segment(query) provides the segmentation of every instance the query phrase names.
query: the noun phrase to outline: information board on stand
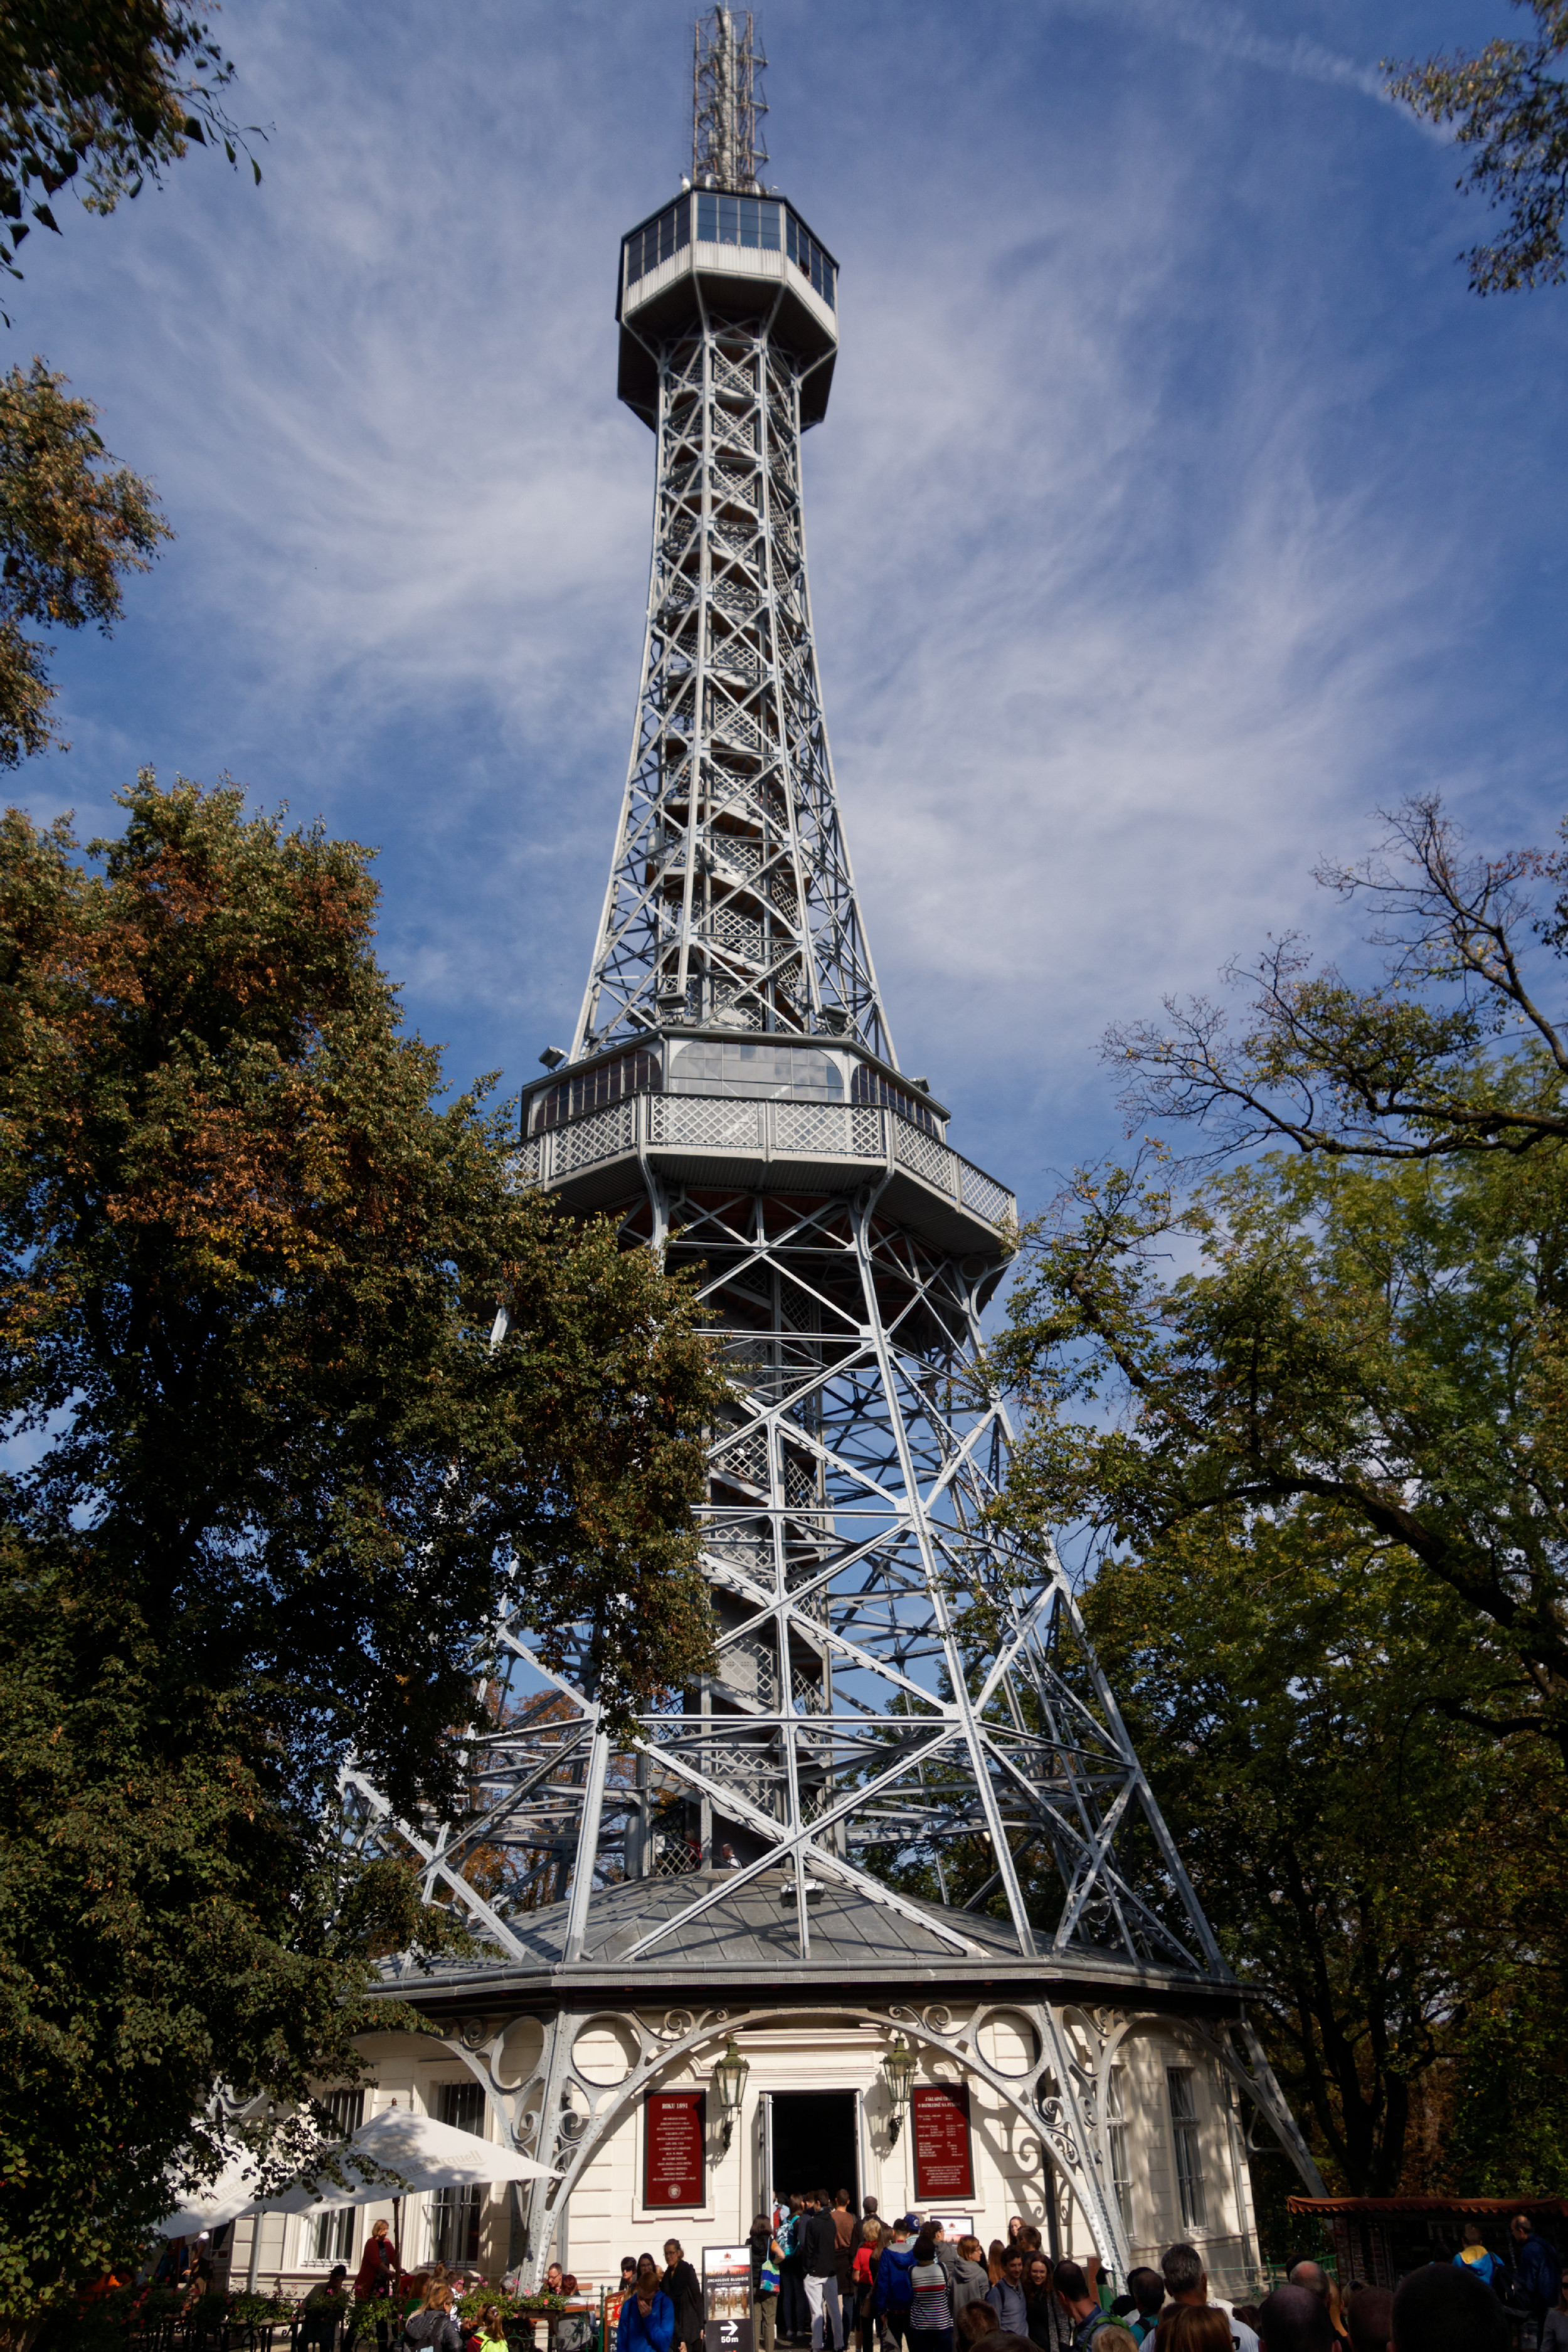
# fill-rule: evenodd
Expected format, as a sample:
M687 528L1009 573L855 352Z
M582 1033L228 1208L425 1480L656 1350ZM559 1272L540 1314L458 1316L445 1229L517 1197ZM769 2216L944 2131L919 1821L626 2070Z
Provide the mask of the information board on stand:
M704 2313L704 2352L753 2352L751 2250L749 2245L702 2249Z

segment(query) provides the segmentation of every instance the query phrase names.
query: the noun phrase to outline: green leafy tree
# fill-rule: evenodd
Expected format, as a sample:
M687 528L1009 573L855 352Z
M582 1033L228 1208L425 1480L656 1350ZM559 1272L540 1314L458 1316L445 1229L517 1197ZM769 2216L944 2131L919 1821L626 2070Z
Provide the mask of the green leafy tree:
M415 1937L416 1905L395 1868L346 1882L332 1853L329 1798L349 1747L406 1819L454 1801L451 1727L471 1715L473 1663L503 1591L549 1660L585 1634L612 1719L706 1668L712 1637L690 1507L703 1486L702 1430L722 1392L689 1291L604 1223L566 1223L511 1180L509 1123L469 1094L441 1103L437 1054L400 1033L395 998L370 948L376 896L362 849L245 814L237 790L161 789L148 773L124 797L129 824L84 866L64 824L41 831L14 811L0 824L0 1400L9 1437L0 1602L0 2014L8 2062L0 2083L0 2309L22 2315L125 2248L165 2200L162 2177L216 2091L294 2100L312 2077L348 2075L373 1954ZM500 1303L511 1328L490 1345Z
M241 135L223 112L220 95L235 72L216 44L203 12L170 0L6 0L0 11L0 268L17 278L15 257L34 221L58 234L49 200L79 179L82 201L89 210L108 214L185 153L189 142L220 143L234 164ZM248 158L257 182L261 174L253 156Z
M1473 1153L1396 1166L1276 1155L1178 1194L1164 1164L1083 1173L1052 1217L1033 1232L996 1360L1026 1408L1005 1508L1021 1526L1072 1523L1092 1574L1085 1611L1221 1945L1257 1996L1266 2040L1327 2168L1356 2192L1484 2184L1531 2147L1542 2187L1555 2186L1550 2131L1526 2133L1521 2120L1568 2107L1535 2062L1561 2005L1568 1952L1556 1903L1568 1732L1561 1320L1565 1206L1561 1153Z
M1568 193L1568 82L1563 68L1568 54L1568 0L1514 0L1535 18L1535 31L1526 39L1494 39L1474 55L1437 56L1423 61L1384 62L1385 82L1392 96L1434 124L1457 126L1455 135L1468 158L1458 187L1483 194L1508 215L1502 233L1468 254L1471 288L1481 294L1563 281L1567 275L1562 234Z
M1501 1737L1528 1732L1558 1759L1568 1759L1568 1426L1563 1316L1568 1160L1557 1153L1517 1159L1482 1154L1395 1170L1280 1156L1218 1176L1184 1200L1156 1170L1084 1173L1053 1220L1034 1234L998 1359L1023 1391L1028 1414L1015 1489L1059 1519L1083 1519L1094 1541L1134 1545L1204 1514L1332 1507L1378 1541L1401 1546L1451 1601L1500 1666L1479 1685L1472 1711ZM1173 1253L1196 1259L1195 1270L1170 1277Z
M146 569L160 541L172 537L150 485L126 468L114 467L96 429L96 410L90 403L67 395L67 381L35 360L29 372L16 366L0 378L0 765L9 766L58 740L48 717L56 691L47 677L44 642L25 633L27 622L73 629L96 622L106 635L121 611L121 575Z
M1562 1970L1520 1936L1544 1907L1560 1836L1540 1802L1546 1788L1517 1742L1495 1740L1470 1721L1478 1696L1507 1675L1468 1635L1413 1560L1332 1511L1310 1505L1278 1517L1212 1517L1172 1528L1147 1553L1110 1560L1085 1596L1086 1617L1102 1663L1125 1697L1129 1724L1216 1936L1241 1979L1276 2071L1327 2175L1351 2194L1468 2188L1489 2157L1520 2167L1519 2121L1542 2100L1540 2078L1520 2075L1456 2164L1454 2126L1470 2102L1471 2041L1503 2003L1556 2007ZM1563 2171L1543 2131L1531 2188L1554 2189Z

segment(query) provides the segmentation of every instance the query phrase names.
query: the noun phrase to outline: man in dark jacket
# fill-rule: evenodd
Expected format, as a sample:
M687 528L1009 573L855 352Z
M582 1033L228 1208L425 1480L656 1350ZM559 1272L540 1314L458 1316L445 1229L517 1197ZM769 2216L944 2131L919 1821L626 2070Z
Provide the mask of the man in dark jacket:
M1518 2299L1526 2305L1535 2320L1538 2336L1545 2314L1558 2302L1561 2273L1557 2254L1525 2214L1518 2214L1510 2223L1513 2275Z
M685 2258L680 2242L671 2239L664 2246L666 2268L660 2285L663 2293L669 2299L674 2314L673 2352L703 2352L704 2337L702 2290L694 2266Z
M826 2191L820 2191L811 2202L799 2240L805 2257L805 2290L812 2321L812 2352L824 2352L824 2311L828 2315L835 2352L844 2352L843 2316L837 2287L837 2231Z

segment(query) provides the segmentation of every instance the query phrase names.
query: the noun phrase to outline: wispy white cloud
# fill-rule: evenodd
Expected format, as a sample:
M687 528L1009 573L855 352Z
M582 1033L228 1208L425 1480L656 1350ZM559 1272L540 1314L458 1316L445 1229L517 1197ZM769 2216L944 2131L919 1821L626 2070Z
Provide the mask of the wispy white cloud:
M1390 102L1380 68L1337 52L1304 34L1284 37L1260 32L1251 19L1238 9L1194 5L1191 0L1058 0L1058 5L1133 22L1151 33L1210 53L1299 79L1351 89L1385 103Z
M1530 642L1494 622L1500 516L1549 515L1547 427L1531 423L1530 367L1554 382L1554 357L1524 353L1517 383L1475 390L1468 318L1440 291L1405 326L1359 212L1356 176L1379 171L1384 119L1348 103L1327 147L1320 102L1298 122L1291 79L1363 89L1363 71L1290 29L1259 35L1236 11L1083 0L1069 80L1050 10L1033 19L1032 43L974 40L942 8L836 13L816 0L774 0L775 167L842 254L844 348L829 422L807 444L808 527L831 730L879 962L905 1055L961 1105L965 1144L1031 1186L1106 1116L1093 1045L1103 1020L1193 985L1263 929L1319 917L1306 873L1316 853L1354 844L1400 779L1471 786L1489 674ZM235 21L250 113L279 124L259 196L188 167L165 199L68 238L35 338L107 404L113 445L158 476L181 534L116 648L72 652L74 753L27 776L30 795L101 803L138 756L210 773L226 760L271 798L386 845L384 951L425 1029L456 1038L459 1067L503 1061L516 1077L575 1006L607 858L632 714L647 562L652 439L614 403L613 272L618 233L672 187L680 160L684 11L477 0L458 16L388 4L371 39L348 6L268 0ZM1279 69L1272 107L1234 100L1201 61L1215 50ZM1132 19L1177 38L1154 62L1094 32ZM1541 698L1508 749L1521 766L1554 736ZM1541 483L1516 481L1496 454L1517 425L1532 455ZM883 86L895 21L900 81Z

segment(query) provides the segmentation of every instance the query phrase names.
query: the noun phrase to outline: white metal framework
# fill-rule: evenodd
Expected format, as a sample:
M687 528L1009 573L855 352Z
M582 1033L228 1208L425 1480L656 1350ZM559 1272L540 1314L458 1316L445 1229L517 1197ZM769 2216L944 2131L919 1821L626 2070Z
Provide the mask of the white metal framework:
M941 1105L899 1072L860 915L822 712L807 585L800 469L801 425L821 414L837 341L837 268L787 205L696 189L630 234L621 260L622 394L657 434L653 562L637 716L612 868L582 1012L566 1064L528 1091L521 1171L574 1207L611 1209L626 1240L693 1269L730 1377L729 1407L711 1433L701 1536L717 1642L716 1669L613 1740L599 1709L590 1629L575 1630L563 1670L545 1666L526 1627L504 1612L476 1666L476 1715L461 1738L467 1807L451 1822L398 1822L362 1774L345 1777L346 1838L413 1862L429 1897L459 1905L487 1946L464 2047L516 2133L563 2168L563 2195L620 2107L591 2096L571 2057L584 2016L613 2008L643 2051L632 2088L730 2019L801 2007L825 1984L987 2071L948 2019L1003 1992L1035 2021L1037 2065L1019 2099L1109 2260L1126 2265L1106 2067L1128 2021L1152 2005L1192 2020L1313 2184L1318 2178L1254 2039L1047 1538L1026 1549L995 1517L1009 1433L980 1349L980 1314L1011 1248L1012 1196L948 1147ZM552 2017L538 2069L502 2094L479 2061L501 1993ZM545 2259L556 2189L535 2192L530 2259ZM906 1990L914 1970L942 2001L913 2011Z
M765 319L719 318L703 294L706 315L658 348L654 543L641 684L617 839L589 980L572 1049L574 1059L678 1015L758 1031L805 1033L831 1010L887 1060L893 1056L845 839L824 719L811 620L801 488L801 358L777 343Z

